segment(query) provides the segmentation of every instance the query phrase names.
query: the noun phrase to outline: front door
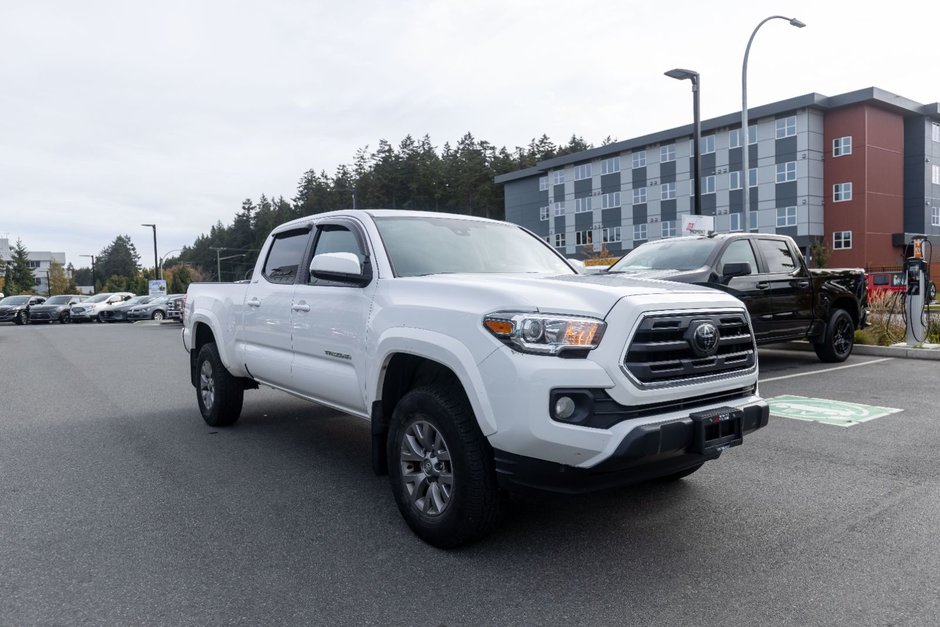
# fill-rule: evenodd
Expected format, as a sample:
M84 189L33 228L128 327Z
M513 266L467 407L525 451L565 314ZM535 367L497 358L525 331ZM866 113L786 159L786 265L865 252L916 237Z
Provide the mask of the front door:
M731 241L721 254L716 269L720 277L720 288L744 302L750 315L755 337L759 342L771 335L773 331L773 307L769 287L764 277L759 274L759 266L750 241L746 239L737 239ZM723 275L725 265L732 263L747 263L751 271L750 275L727 277Z

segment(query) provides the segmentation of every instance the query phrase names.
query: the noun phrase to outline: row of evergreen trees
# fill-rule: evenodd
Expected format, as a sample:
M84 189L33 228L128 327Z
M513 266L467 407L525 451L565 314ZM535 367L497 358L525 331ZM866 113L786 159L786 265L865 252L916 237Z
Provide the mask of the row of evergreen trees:
M593 147L574 134L566 144L555 144L545 135L511 151L465 134L453 147L448 142L438 151L427 135L418 140L408 135L395 147L383 138L372 153L365 147L356 152L352 165L340 165L333 175L311 169L302 175L294 199L260 197L257 202L247 198L228 226L219 221L182 251L178 259L170 259L164 272L169 293L185 292L191 280L238 280L248 277L265 238L275 226L299 217L345 208L382 208L439 211L503 219L503 190L492 181L500 174L534 166L537 162ZM76 292L76 285L95 285L95 291L130 291L144 295L154 271L140 268L140 256L128 235L119 235L96 256L94 267L49 268L50 294ZM27 262L28 251L19 241L0 275L6 279L2 290L8 295L35 292L35 277ZM615 141L608 137L603 144Z

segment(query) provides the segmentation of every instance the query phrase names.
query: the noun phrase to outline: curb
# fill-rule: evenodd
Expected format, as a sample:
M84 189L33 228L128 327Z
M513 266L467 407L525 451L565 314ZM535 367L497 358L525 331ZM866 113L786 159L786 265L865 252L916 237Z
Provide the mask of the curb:
M927 360L940 361L940 346L928 348L911 348L904 346L878 346L855 344L853 348L852 354L899 358ZM806 341L794 341L779 344L767 345L771 348L781 348L790 350L813 351L812 345Z

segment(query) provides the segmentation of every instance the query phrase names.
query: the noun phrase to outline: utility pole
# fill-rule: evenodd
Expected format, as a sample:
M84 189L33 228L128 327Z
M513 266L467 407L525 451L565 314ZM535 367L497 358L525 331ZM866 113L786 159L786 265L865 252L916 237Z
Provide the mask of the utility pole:
M141 224L141 226L150 227L153 229L154 251L154 279L162 278L162 273L159 268L158 263L157 241L156 228L156 224Z

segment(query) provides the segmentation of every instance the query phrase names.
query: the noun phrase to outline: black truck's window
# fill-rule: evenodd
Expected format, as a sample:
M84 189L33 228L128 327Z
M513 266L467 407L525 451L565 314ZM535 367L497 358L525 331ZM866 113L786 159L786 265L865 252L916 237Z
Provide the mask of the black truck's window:
M791 273L799 267L790 250L786 240L768 239L757 240L762 254L768 266L768 273Z
M294 283L298 269L302 261L309 235L309 231L304 230L300 231L292 231L282 234L278 234L271 246L262 271L263 276L272 283L287 284Z
M751 274L758 274L758 269L755 255L749 241L743 239L732 242L726 249L722 255L718 270L720 274L724 275L724 265L731 263L747 263L750 268Z

